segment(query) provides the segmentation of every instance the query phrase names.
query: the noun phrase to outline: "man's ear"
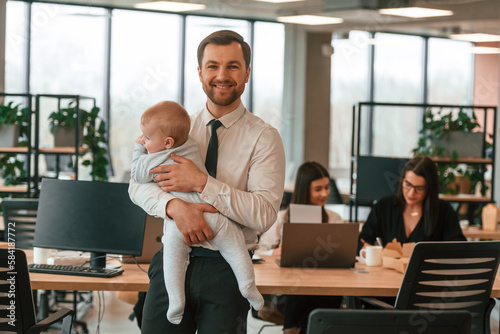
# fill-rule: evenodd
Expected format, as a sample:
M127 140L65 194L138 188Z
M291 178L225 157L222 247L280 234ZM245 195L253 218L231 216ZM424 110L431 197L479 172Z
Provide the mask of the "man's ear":
M174 140L172 137L167 137L165 140L165 148L168 149L173 147L175 141Z
M199 76L200 83L201 82L203 82L202 77L202 71L199 66L197 68Z
M248 83L250 75L251 69L251 67L249 66L246 71L246 74L245 83Z

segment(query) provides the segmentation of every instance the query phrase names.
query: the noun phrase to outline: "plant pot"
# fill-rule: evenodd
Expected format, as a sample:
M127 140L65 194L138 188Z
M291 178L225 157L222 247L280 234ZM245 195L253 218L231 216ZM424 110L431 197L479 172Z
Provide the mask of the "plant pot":
M443 149L441 156L444 157L451 157L455 150L460 158L479 158L483 156L484 133L480 132L472 132L450 131L443 134L442 138L433 142L433 146L436 148L438 147Z
M54 127L54 147L75 147L75 127L66 128L64 127ZM83 126L79 126L79 146L83 145L82 144L83 138Z
M0 147L16 147L18 146L20 131L20 126L16 124L4 124L0 125Z

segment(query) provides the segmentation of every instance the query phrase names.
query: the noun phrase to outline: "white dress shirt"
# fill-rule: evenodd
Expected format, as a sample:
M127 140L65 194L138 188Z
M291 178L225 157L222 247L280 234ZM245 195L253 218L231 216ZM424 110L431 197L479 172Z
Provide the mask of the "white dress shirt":
M219 119L223 125L217 129L219 144L217 170L217 179L209 176L205 187L200 195L203 200L212 205L222 214L242 225L242 229L248 249L256 249L257 231L264 232L275 222L283 194L285 173L285 156L281 137L276 129L248 111L241 103L238 108ZM166 205L174 196L161 190L156 183L139 184L130 180L129 194L133 202L141 207L149 214L166 219ZM206 108L193 117L190 135L197 143L205 161L206 153L211 133L210 121L214 118ZM205 242L201 245L207 248L214 249L210 242ZM170 221L164 223L174 223Z

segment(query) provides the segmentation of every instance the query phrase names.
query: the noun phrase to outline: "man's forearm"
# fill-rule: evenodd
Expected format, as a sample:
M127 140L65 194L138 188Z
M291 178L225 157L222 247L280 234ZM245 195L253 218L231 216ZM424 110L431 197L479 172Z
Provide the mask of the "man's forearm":
M145 211L149 214L158 217L169 219L166 213L166 209L167 205L170 200L175 198L175 196L161 190L156 183L150 182L141 184L131 180L129 186L129 195L133 203L139 206Z

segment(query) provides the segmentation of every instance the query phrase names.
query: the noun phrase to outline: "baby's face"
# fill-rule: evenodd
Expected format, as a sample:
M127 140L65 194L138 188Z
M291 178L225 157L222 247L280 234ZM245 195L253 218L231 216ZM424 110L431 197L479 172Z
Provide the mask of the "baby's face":
M143 145L149 153L155 153L166 149L165 144L165 139L162 133L155 125L150 122L149 124L141 124L140 127L143 134Z

